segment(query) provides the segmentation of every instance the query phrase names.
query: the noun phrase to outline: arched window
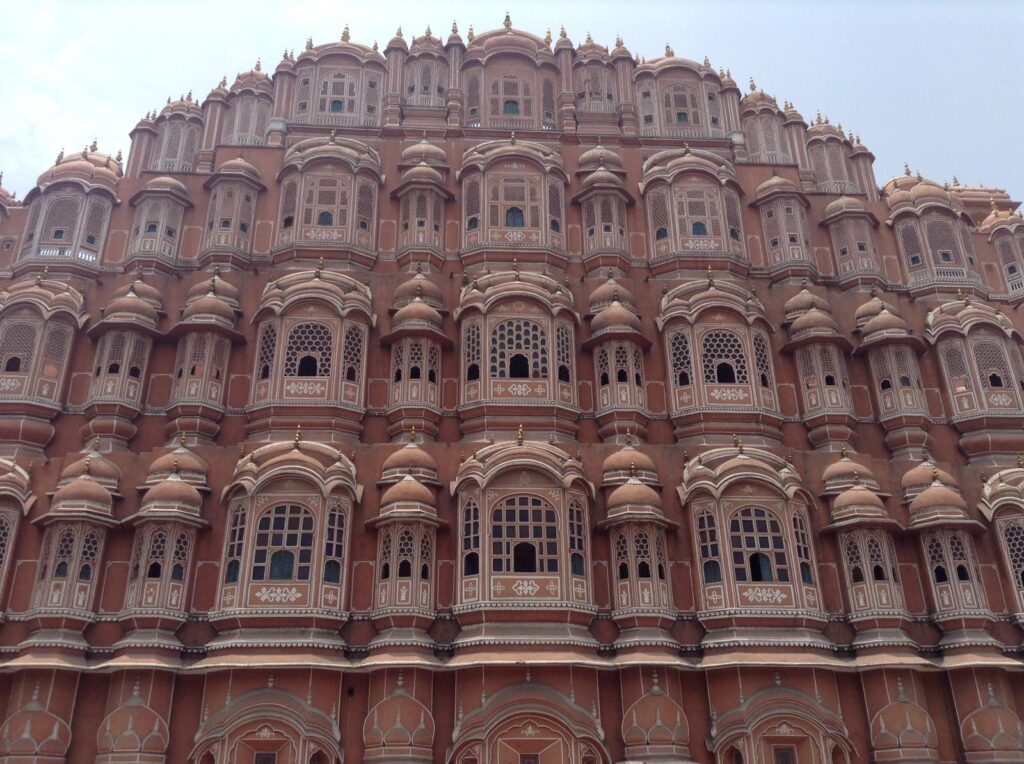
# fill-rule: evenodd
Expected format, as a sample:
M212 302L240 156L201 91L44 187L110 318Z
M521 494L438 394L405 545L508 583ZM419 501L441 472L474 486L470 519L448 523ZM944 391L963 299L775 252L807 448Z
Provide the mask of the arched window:
M277 326L271 322L262 327L259 344L259 350L257 362L257 375L260 380L269 379L274 360L277 336Z
M324 540L324 569L323 580L327 583L340 583L344 556L346 517L344 508L339 505L332 505L328 512Z
M520 112L519 109L519 103L515 100L505 100L503 104L503 114L510 116L518 116Z
M526 378L543 379L548 377L548 354L547 333L539 323L522 319L511 319L498 324L492 331L490 345L490 372L492 378Z
M319 226L334 226L334 221L333 214L329 211L321 211L317 216L317 220L316 224Z
M692 223L691 230L692 235L697 236L706 236L708 232L707 231L707 225L703 222L699 221Z
M29 372L37 344L37 328L34 324L22 322L5 322L0 339L0 359L2 359L4 371L9 372Z
M730 535L735 579L739 582L755 581L762 582L778 581L784 583L790 581L785 550L785 541L780 522L772 512L759 507L748 507L735 512L730 521Z
M333 345L333 332L327 325L314 322L305 322L293 327L288 336L285 355L284 372L285 377L306 376L330 377Z
M809 537L807 532L805 523L801 515L795 514L793 518L794 536L796 544L796 550L799 563L801 579L805 585L813 585L814 581Z
M298 505L278 505L267 511L259 518L256 529L252 571L252 581L275 580L291 580L306 581L310 580L314 534L314 519L311 513Z
M480 515L479 508L475 501L470 500L466 505L463 512L462 537L463 575L471 576L479 574L480 530Z
M704 335L702 342L702 365L705 384L748 384L747 366L743 344L739 336L730 331L713 331Z
M1018 608L1024 607L1024 515L1018 515L999 523L1005 556L1013 585L1018 595Z
M531 496L513 496L503 500L492 512L491 536L493 548L492 569L494 573L523 572L557 573L559 569L557 513L552 506L540 498Z
M511 207L506 210L505 217L505 226L512 228L520 228L525 226L525 218L523 210L517 207Z
M683 331L678 331L672 337L670 343L670 351L674 382L678 386L687 386L691 384L692 367L689 340L687 334Z
M702 562L702 571L705 584L721 583L722 579L721 565L719 560L720 552L716 522L713 514L707 511L703 511L697 518L698 539L700 555Z
M571 574L575 576L585 576L585 545L586 531L583 508L578 502L572 502L569 508L569 535L570 569Z

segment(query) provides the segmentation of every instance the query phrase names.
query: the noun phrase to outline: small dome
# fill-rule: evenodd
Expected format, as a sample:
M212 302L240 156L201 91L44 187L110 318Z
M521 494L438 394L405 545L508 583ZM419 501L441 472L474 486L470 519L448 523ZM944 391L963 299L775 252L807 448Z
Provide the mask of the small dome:
M401 164L407 164L418 165L422 163L433 166L447 166L448 162L447 155L443 148L429 142L425 136L420 141L405 148L401 153Z
M804 287L803 289L784 303L784 312L787 317L798 314L802 314L813 308L825 308L827 304L825 300L812 293Z
M800 190L792 181L780 176L773 176L759 185L756 190L754 199L755 203L774 195L782 194L800 196Z
M588 303L590 312L595 313L615 301L631 308L635 308L635 298L631 292L616 281L610 274L608 279L600 285L591 293Z
M593 333L615 329L624 328L638 333L641 329L641 321L635 314L616 300L595 315L590 322Z
M915 497L910 506L910 511L914 513L939 508L954 507L961 510L966 511L967 505L959 493L935 480L931 485Z
M436 328L440 328L442 321L442 315L419 296L398 309L393 318L393 327L406 323L425 323Z
M158 313L156 308L149 302L143 299L131 288L127 294L115 298L108 304L103 316L108 319L114 316L121 316L136 317L153 326L158 320Z
M441 288L429 279L421 272L417 272L415 276L399 285L395 290L394 294L393 307L399 308L418 297L439 311L443 308L443 294Z
M223 319L232 322L236 319L233 307L220 297L212 294L204 296L189 302L183 312L182 317L184 321L204 316L210 316Z
M388 488L384 493L381 499L381 506L402 502L413 502L427 505L433 507L435 503L435 498L432 491L410 475L406 475L403 479Z
M598 145L583 152L580 156L578 162L580 169L600 168L602 167L607 170L623 172L624 168L623 160L619 154L606 148L601 144Z
M869 508L885 511L885 506L881 499L872 491L864 485L855 485L841 493L835 498L831 510L836 514Z
M163 507L174 507L198 514L202 505L202 496L194 486L183 480L179 474L173 472L168 478L158 483L147 491L141 505L143 511L156 505Z
M790 335L794 338L798 335L811 333L816 334L838 334L838 327L833 317L818 307L813 307L795 319L790 327Z
M596 170L588 174L584 179L582 183L582 189L588 189L597 186L611 186L619 188L623 188L623 183L621 179L602 165Z
M430 166L425 162L421 162L402 173L401 180L402 183L408 183L415 182L433 184L443 184L443 177L439 171Z
M127 285L119 288L113 293L114 298L121 297L133 293L152 305L157 311L162 310L163 294L157 287L147 283L142 278L141 270L136 273L135 278Z
M430 453L420 447L415 442L410 442L405 446L391 453L385 460L382 466L382 472L393 470L407 471L414 470L421 470L436 473L438 466L436 461Z
M175 115L179 115L187 118L194 117L201 120L203 116L202 110L200 104L192 98L191 93L178 99L168 101L164 108L160 111L159 118L167 118Z
M91 451L84 457L67 466L60 474L59 483L64 484L87 474L95 480L105 485L116 487L121 477L121 471L114 463L95 451Z
M654 489L635 478L631 479L612 491L607 500L607 506L609 513L616 509L628 507L645 507L661 509L662 505L661 497Z
M882 300L877 296L873 296L870 300L857 308L854 315L857 327L862 327L872 318L878 315L883 309L887 309L892 313L898 315L898 312L890 305Z
M108 510L112 507L113 499L109 491L88 473L73 480L56 491L52 498L51 507L56 508L64 504L75 504L88 503L104 505Z
M602 472L606 474L618 472L628 473L632 472L641 473L647 472L657 475L657 469L652 459L646 454L627 444L626 446L610 454L604 461L602 465Z
M155 192L169 192L181 196L188 197L188 191L184 184L174 178L167 176L159 176L152 179L145 184L144 190Z
M901 480L901 485L905 493L924 489L937 479L941 483L948 486L956 486L957 482L951 474L937 467L930 458L926 458L905 473Z
M205 276L193 285L189 290L186 301L205 296L212 293L225 298L237 304L239 296L239 288L224 280L219 274L219 270L216 266L212 276Z
M225 174L234 175L241 175L258 182L261 178L260 174L256 167L248 162L240 156L221 164L215 171L215 175Z
M855 198L847 196L842 196L828 204L824 211L826 219L842 213L866 213L865 208L862 202Z
M869 467L854 461L844 454L839 460L827 466L822 474L822 479L825 484L844 481L854 482L858 477L867 482L875 482L876 478Z
M92 147L87 148L78 153L66 155L62 152L53 166L38 177L37 185L41 188L59 180L77 180L89 185L101 185L112 191L116 190L117 185L122 175L120 160L96 151L94 142Z
M883 304L882 311L865 323L862 330L865 335L869 335L877 332L894 331L905 333L909 333L910 330L908 324L900 317L889 311L887 306Z
M149 471L150 476L157 475L169 475L176 472L182 475L192 474L206 476L209 471L209 466L203 459L185 447L179 447L160 456L151 465Z

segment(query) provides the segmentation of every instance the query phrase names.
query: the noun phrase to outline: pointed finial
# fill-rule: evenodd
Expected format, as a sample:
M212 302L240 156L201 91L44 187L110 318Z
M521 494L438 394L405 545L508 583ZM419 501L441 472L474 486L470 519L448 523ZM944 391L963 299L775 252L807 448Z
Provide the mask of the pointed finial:
M64 148L62 147L56 159L56 163L60 163L64 158Z
M87 454L84 461L84 475L91 475L91 455Z
M845 459L848 457L848 453L847 444L843 443L840 450L841 459Z
M706 67L710 67L711 65L710 61L708 56L705 55L704 59L703 64Z
M92 443L94 451L99 452L101 443L100 435L95 435Z
M512 24L509 13L507 11L503 22L503 26L506 30L510 30L512 28Z
M261 58L258 58L255 65L254 69L257 73L262 71L261 64Z
M515 131L512 131L510 135L510 143L514 146L517 142Z
M755 92L756 90L756 84L752 76L749 79L749 86L750 92Z
M330 144L334 144L336 139L336 129L332 129L329 135L329 142Z
M517 441L518 445L522 445L524 438L524 432L523 425L520 423L518 427L517 434Z
M305 48L306 50L310 50L313 48L313 44L312 37L308 37L306 43Z
M742 442L738 434L733 434L733 445L737 450L739 454L743 454L744 447Z
M567 39L567 33L565 28L563 24L560 27L560 33L559 35L560 39Z
M630 475L631 479L636 477L636 467L635 462L631 461L630 466Z
M399 25L396 31L396 35L395 36L399 38L403 38L403 33L401 25Z
M991 212L994 214L998 213L998 207L996 202L994 198L990 196L990 204ZM0 175L0 179L2 179L2 175Z
M625 442L626 446L631 446L633 441L632 431L631 428L626 431Z
M467 35L467 40L471 43L475 39L475 35L472 23L469 27Z
M912 172L908 162L904 162L904 175L908 177L911 176Z
M589 30L586 34L585 43L588 44L593 44L593 39Z
M674 57L674 51L669 43L666 43L665 48L665 57Z
M346 23L343 30L341 38L341 42L350 42L350 29L348 23Z
M96 137L92 142L89 147L90 151L95 152L97 151L98 145Z
M709 264L707 267L707 275L708 287L710 288L715 286L714 278L712 271L712 266Z
M953 187L956 188L960 187L960 181L959 181L957 176L955 174L953 177Z
M453 22L451 28L451 34L455 35L458 34L458 28L456 20L453 20Z
M548 28L544 38L544 42L546 46L550 47L552 40L552 36L550 28Z
M432 31L430 26L429 23L426 27L425 31L425 35L429 40L432 36Z

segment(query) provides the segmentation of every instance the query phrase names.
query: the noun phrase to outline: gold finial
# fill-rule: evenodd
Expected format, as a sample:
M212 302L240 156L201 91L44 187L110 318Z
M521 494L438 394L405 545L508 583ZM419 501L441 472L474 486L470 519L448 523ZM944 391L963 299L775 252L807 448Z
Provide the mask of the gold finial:
M615 48L620 48L624 47L624 43L622 38L621 35L616 35L615 44Z
M848 456L847 444L843 443L840 450L841 458L842 459L846 459Z
M738 434L733 434L733 446L737 449L738 453L743 454L743 445L741 440Z
M239 448L239 460L244 459L246 455L246 445L245 441L241 441Z
M372 49L374 52L378 52L379 48L377 40L374 40L373 44L372 45Z
M752 76L749 79L749 89L752 93L756 91L756 84Z
M60 163L64 158L64 150L62 146L56 160L55 164L56 163Z
M515 279L516 281L520 280L520 274L518 261L517 257L513 257L513 268L515 275Z
M343 42L350 42L350 29L348 23L346 23L342 33L341 40Z
M957 176L955 174L953 177L953 187L955 188L959 188L960 186L960 181L959 181Z
M560 27L560 33L559 35L560 39L567 39L567 33L565 28L563 24Z
M293 443L294 445L294 449L298 451L301 438L301 424L298 424L296 430Z
M401 25L399 25L396 31L396 37L402 39L403 37L403 33Z
M176 455L173 460L173 465L172 470L173 474L179 474L179 459Z
M412 425L409 438L409 443L416 443L416 426Z
M1017 460L1017 464L1018 468L1024 468L1024 455L1018 455Z
M187 434L183 431L179 433L179 443L182 448L186 447L187 441Z
M586 35L585 43L588 44L593 44L593 39L590 32L588 31Z
M665 57L674 57L674 51L669 43L666 43L665 48Z
M336 129L332 129L329 135L329 142L330 144L334 144L336 139Z
M858 470L854 470L854 485L859 487L862 486L861 476Z
M84 475L91 475L90 471L91 467L91 455L87 454L84 461Z
M123 155L121 149L118 149L115 159L116 162L121 163L122 161Z
M458 33L458 28L456 20L453 20L452 26L451 29L451 34L453 35L457 35Z
M97 151L98 145L96 137L92 142L89 147L90 151L95 152Z
M937 483L939 482L937 466L933 462L931 470L933 483Z
M923 177L920 171L917 171L916 175L916 179L919 181L923 181Z
M323 256L320 256L318 263L314 271L314 279L318 280L321 278L321 274L324 267L324 260Z
M507 11L503 22L503 27L507 30L511 30L512 24L509 13Z
M469 27L467 35L467 40L471 43L475 39L475 35L472 23Z
M908 177L911 176L912 172L908 162L904 162L904 175Z
M429 40L432 36L432 31L430 26L429 23L426 27L425 31L425 35Z
M710 68L711 64L708 56L705 55L703 63L704 66Z
M520 423L518 427L517 434L517 439L518 445L523 445L524 435L523 425Z
M544 42L546 46L550 47L552 40L552 36L550 28L548 28L544 38Z
M630 467L630 475L631 479L635 478L636 476L636 467L635 463L631 460Z
M996 202L994 198L990 196L990 203L991 211L994 215L998 213L998 207Z
M828 115L826 114L824 117L824 124L828 125L830 124L830 120Z
M254 69L257 73L258 72L262 71L261 66L261 60L262 59L258 58L255 65Z
M310 50L313 48L313 44L312 37L308 37L306 43L305 48L306 50Z

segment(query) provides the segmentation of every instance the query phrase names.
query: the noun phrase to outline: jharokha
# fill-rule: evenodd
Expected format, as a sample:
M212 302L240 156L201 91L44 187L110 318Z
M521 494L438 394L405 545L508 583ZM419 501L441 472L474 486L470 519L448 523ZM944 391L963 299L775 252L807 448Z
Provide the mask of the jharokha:
M345 762L477 764L1024 762L1024 223L1005 190L936 183L910 171L878 187L869 148L821 115L813 119L723 70L674 55L643 60L625 48L517 31L508 18L495 32L393 38L381 50L340 37L222 81L201 101L185 95L137 122L126 161L91 147L61 154L21 202L0 188L0 763L338 764Z

